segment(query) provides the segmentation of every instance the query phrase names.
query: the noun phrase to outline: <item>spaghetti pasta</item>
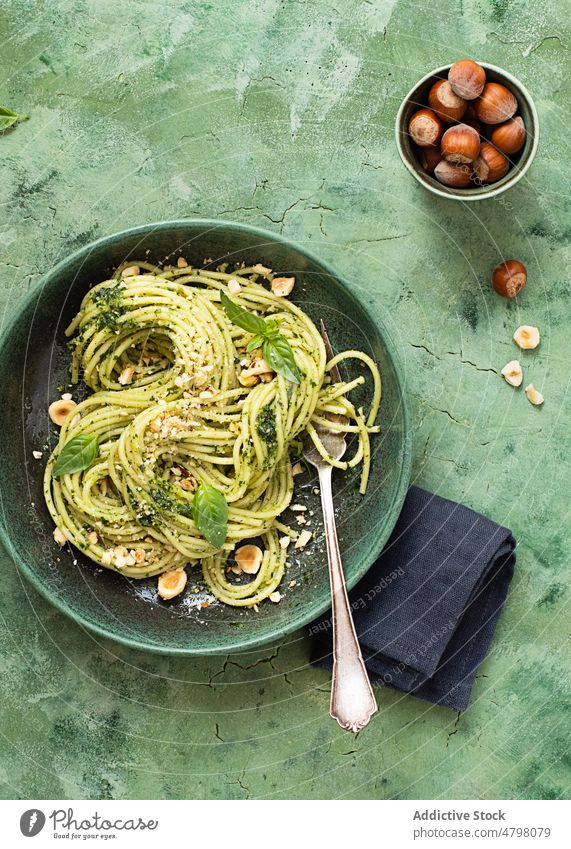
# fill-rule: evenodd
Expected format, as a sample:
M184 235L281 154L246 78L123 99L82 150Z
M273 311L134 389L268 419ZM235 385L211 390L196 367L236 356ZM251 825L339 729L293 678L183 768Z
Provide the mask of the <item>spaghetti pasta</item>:
M92 393L71 411L61 428L59 441L46 466L44 484L45 500L61 537L75 545L96 563L133 578L143 578L200 563L205 583L219 600L233 606L252 606L269 597L278 588L286 567L286 550L279 542L280 531L295 539L297 533L284 527L278 519L291 502L294 487L290 451L302 432L307 431L324 457L328 456L313 425L325 424L356 435L357 450L351 460L334 462L342 470L362 463L361 492L366 490L370 461L369 434L378 432L375 422L382 394L378 367L365 353L345 351L328 363L321 335L304 311L262 284L273 279L270 271L261 266L213 271L185 266L159 268L143 261L119 270L114 277L91 288L66 333L70 338L72 384L82 378ZM375 387L368 416L354 407L346 395L365 378L333 385L326 374L333 365L345 358L357 358L371 371ZM200 529L195 510L195 491L202 486L221 493L228 508L222 545L214 546ZM238 544L260 537L264 550L261 566L247 584L228 571L229 558ZM221 293L230 294L235 308L250 314L255 325L264 319L274 344L266 362L262 338L231 321L221 302ZM96 446L97 455L78 470L58 473L55 466L67 446L79 437ZM341 413L350 419L347 426L327 421L330 413ZM277 365L283 352L293 357L288 370Z

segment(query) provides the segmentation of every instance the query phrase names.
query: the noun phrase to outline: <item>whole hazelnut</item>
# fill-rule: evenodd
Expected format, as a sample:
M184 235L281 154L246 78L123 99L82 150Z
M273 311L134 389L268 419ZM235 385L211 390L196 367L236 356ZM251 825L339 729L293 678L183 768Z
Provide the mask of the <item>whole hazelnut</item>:
M484 183L492 183L502 178L506 174L509 169L509 160L489 142L485 141L481 145L478 156L474 163L474 174L477 181Z
M517 153L524 145L526 134L525 126L521 117L517 116L493 128L490 138L491 142L501 151L505 154L509 155Z
M456 164L443 159L436 166L434 170L434 175L439 181L445 185L456 188L464 188L469 185L471 177L471 168L465 164Z
M525 285L527 280L527 271L524 265L520 262L516 260L508 260L501 263L493 270L492 277L492 285L495 291L503 297L514 298Z
M480 137L478 132L466 124L462 123L453 126L446 130L442 138L441 145L441 151L442 155L447 161L455 163L469 163L475 160L480 150Z
M443 128L442 122L432 110L425 108L414 113L410 120L408 129L409 133L416 144L420 147L426 147L435 145L439 140L442 134Z
M473 61L468 59L464 59L454 63L450 69L448 76L448 80L454 93L465 100L473 100L481 94L486 82L486 75L484 70L480 65Z
M429 173L433 173L435 168L441 160L442 156L438 148L434 147L426 147L421 149L419 153L421 165L422 165L423 169Z
M467 103L454 92L450 84L447 80L438 80L431 88L428 97L429 106L437 114L440 119L446 123L452 123L461 119L466 111Z
M477 118L484 123L495 125L509 120L515 113L518 105L515 96L504 86L498 83L492 82L486 83L482 92L475 104L475 110Z

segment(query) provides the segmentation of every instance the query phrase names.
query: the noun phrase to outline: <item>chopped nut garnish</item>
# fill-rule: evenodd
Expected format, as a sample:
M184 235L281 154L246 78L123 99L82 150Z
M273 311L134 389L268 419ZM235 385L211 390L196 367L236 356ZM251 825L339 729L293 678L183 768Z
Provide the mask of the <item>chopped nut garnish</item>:
M521 349L534 349L540 344L540 334L537 327L526 325L521 325L515 332L513 337L515 341Z
M501 371L501 373L504 377L507 383L515 387L520 386L523 380L523 374L521 366L517 360L513 360L506 364Z
M301 463L297 462L293 465L292 470L292 476L296 476L303 473L303 467Z
M180 256L179 256L177 260L177 267L180 268L184 268L188 267L188 263L184 257Z
M56 527L53 532L53 537L56 543L61 547L67 542L67 538L63 531L58 527Z
M295 580L291 580L288 585L289 588L293 588L297 585L297 581L294 579Z
M37 460L41 459L43 457L43 453L40 451L35 450L33 451L32 452L32 456Z
M60 427L62 426L72 411L77 406L74 401L69 399L67 400L62 399L54 402L49 405L48 412L51 420Z
M303 530L300 534L298 538L295 543L295 548L300 549L304 548L312 537L313 533L307 530Z
M532 404L538 406L544 403L544 396L532 385L534 384L530 384L525 388L525 392L528 399Z
M61 399L65 401L69 401L72 400L72 394L70 393L65 393L61 395Z
M183 591L187 582L187 576L186 571L182 568L180 568L163 573L159 576L158 583L158 593L160 597L166 600L172 599Z
M281 601L282 597L279 591L274 591L268 597L270 601L274 603L278 603Z
M245 574L255 574L259 571L263 558L263 552L257 545L245 545L236 550L235 559L238 566Z
M144 562L146 558L146 554L144 549L139 548L135 550L134 554L135 558L135 563L140 564Z
M289 295L293 289L295 284L295 277L277 277L272 280L271 287L273 294L279 297L285 297Z
M238 377L239 382L242 386L247 387L251 387L259 383L259 377L256 375L248 375L244 370Z
M307 511L307 507L303 505L299 504L293 504L295 505L291 505L290 509L295 512L303 512Z
M129 266L123 269L120 275L124 278L141 275L140 269L138 265L132 265L134 266Z
M260 274L264 276L267 276L272 273L272 269L266 267L259 263L252 267L252 270L256 273Z
M91 531L88 535L88 540L90 544L95 545L98 541L98 536L96 532L95 531Z
M131 383L133 375L135 371L135 366L126 366L121 373L117 381L122 385L126 385Z
M240 292L241 288L239 281L235 278L231 278L228 282L228 291L232 294L237 294Z
M285 550L286 549L287 549L291 542L291 538L287 535L280 538L279 539L279 543L281 548Z

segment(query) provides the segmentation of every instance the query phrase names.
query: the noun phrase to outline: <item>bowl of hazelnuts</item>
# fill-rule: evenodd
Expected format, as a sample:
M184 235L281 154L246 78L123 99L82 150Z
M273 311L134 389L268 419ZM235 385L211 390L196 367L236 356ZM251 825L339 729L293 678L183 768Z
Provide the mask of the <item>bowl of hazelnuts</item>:
M496 196L516 184L526 173L535 155L539 133L537 112L527 89L508 72L487 63L465 59L436 69L419 81L406 97L399 110L396 123L396 141L401 158L412 175L429 190L440 196L468 201L485 199Z

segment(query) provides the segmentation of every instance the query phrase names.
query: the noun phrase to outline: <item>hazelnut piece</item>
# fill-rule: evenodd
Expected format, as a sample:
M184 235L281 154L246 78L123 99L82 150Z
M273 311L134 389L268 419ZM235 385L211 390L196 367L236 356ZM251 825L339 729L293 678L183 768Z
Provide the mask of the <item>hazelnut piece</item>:
M460 124L450 127L443 135L441 143L441 151L444 158L448 161L454 163L469 163L475 160L480 150L480 137L478 132L473 128L461 122Z
M493 128L490 138L493 145L505 154L509 155L517 153L524 145L526 134L525 126L521 117L517 116Z
M241 571L247 574L255 574L259 571L263 558L263 552L258 546L250 544L239 547L235 554L235 559L238 566Z
M534 349L540 344L540 334L538 328L533 326L523 325L514 332L514 340L521 349Z
M166 600L171 599L183 592L187 582L187 574L183 567L160 574L158 581L158 593L160 597Z
M452 89L450 83L446 80L439 80L431 87L428 97L429 106L437 114L440 119L446 123L452 123L461 119L466 111L467 105L466 101L459 97Z
M536 406L543 404L544 400L544 396L532 385L534 384L529 384L525 389L526 396L531 403Z
M295 277L275 277L271 283L271 288L274 295L278 297L287 297L292 291L295 284Z
M410 135L415 143L420 147L426 147L435 145L441 137L443 128L442 122L431 109L423 108L414 113L410 120L408 129Z
M492 285L495 291L503 297L514 298L525 285L527 280L527 271L524 265L520 262L516 260L508 260L501 263L493 270L492 277Z
M72 399L62 399L53 402L49 405L48 412L50 418L57 426L61 427L64 423L70 414L77 405Z
M485 141L481 144L479 153L474 163L474 173L476 181L484 183L493 183L505 176L509 168L509 162L507 158L489 142Z
M450 69L448 76L448 80L454 93L465 100L472 100L476 98L481 94L486 82L486 75L484 69L474 61L466 59L455 62Z
M506 364L501 371L502 376L503 376L508 384L515 387L519 387L523 380L523 373L519 361L513 360Z
M469 166L464 164L456 164L443 159L438 164L434 170L434 176L442 183L448 186L458 188L464 188L469 185L471 177L471 170Z
M476 117L485 124L499 124L508 120L513 116L517 109L518 104L514 95L504 86L498 83L490 82L485 85L483 90L475 105Z
M140 269L138 265L133 265L125 268L121 271L121 276L124 278L140 275Z

